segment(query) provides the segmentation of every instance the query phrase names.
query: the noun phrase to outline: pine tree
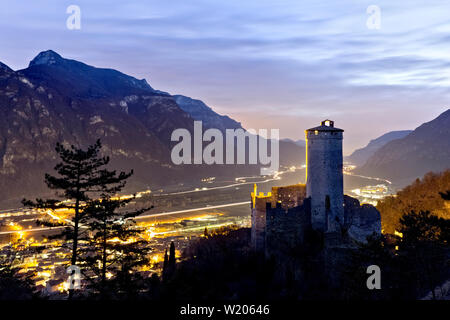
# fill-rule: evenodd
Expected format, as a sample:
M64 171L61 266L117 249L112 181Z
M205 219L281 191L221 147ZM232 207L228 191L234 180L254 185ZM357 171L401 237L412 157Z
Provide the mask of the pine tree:
M173 275L175 271L176 265L176 258L175 245L173 241L172 240L169 249L169 254L168 256L167 249L165 251L163 267L162 274L163 281L168 281Z
M168 277L168 267L169 269L168 262L169 260L167 250L166 248L165 252L163 265L162 276L163 280L166 281Z
M148 243L142 236L144 229L137 226L133 218L150 209L149 208L131 211L120 211L119 209L124 207L135 198L131 198L124 200L119 198L115 199L111 197L104 196L99 200L92 202L89 207L85 210L90 219L86 224L92 236L83 238L87 243L83 251L82 259L85 264L83 268L83 273L89 281L92 289L99 293L101 298L106 298L109 293L114 292L119 294L125 294L132 290L133 280L131 274L140 266L145 265L148 261L147 255L150 250Z
M80 231L87 219L85 209L93 199L103 192L106 186L119 184L120 188L120 182L131 176L132 172L128 173L121 172L118 176L114 171L106 171L105 167L110 161L109 157L103 157L99 155L102 147L100 140L97 140L95 144L90 146L84 150L72 145L69 149L58 142L55 149L61 160L55 167L56 175L45 174L45 182L49 188L56 191L57 199L37 199L34 201L23 199L22 203L26 206L44 211L51 210L61 210L69 212L70 216L66 218L57 220L46 218L37 221L38 224L51 227L65 227L61 233L50 237L53 239L65 239L70 246L71 243L71 265L76 265L79 257L79 240L82 233L87 230ZM69 290L69 299L73 294L73 290ZM110 190L114 190L113 186Z
M418 285L418 294L424 294L423 290L429 290L435 299L435 293L434 289L440 282L445 280L449 275L446 265L448 262L448 251L450 240L450 220L441 218L427 211L422 211L418 213L413 211L402 216L400 220L401 226L400 231L403 235L399 244L398 254L407 260L409 268L413 270L413 274L416 278Z
M128 209L130 202L135 200L135 196L123 198L115 195L125 187L127 179L131 176L133 172L127 173L103 170L103 179L99 179L98 184L102 191L100 197L89 202L84 211L87 220L85 224L90 233L82 238L86 244L82 250L83 254L81 258L84 262L83 273L90 282L90 286L95 292L99 293L101 298L105 298L111 293L115 293L120 296L137 294L139 290L138 282L143 282L135 273L137 268L148 263L147 255L150 250L148 243L143 237L144 229L137 226L134 218L152 208L134 209Z
M175 249L175 245L173 241L172 241L170 245L170 253L168 262L169 264L170 271L172 274L175 269L176 262Z

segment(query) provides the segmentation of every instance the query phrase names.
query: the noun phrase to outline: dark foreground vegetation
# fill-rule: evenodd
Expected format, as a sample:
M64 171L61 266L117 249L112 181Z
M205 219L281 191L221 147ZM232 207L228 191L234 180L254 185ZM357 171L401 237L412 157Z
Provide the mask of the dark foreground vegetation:
M165 269L161 276L155 275L145 278L133 274L123 280L120 272L105 284L112 290L107 297L94 287L85 290L75 295L75 299L139 299L182 301L252 300L257 301L336 299L351 300L410 300L422 298L450 278L450 220L439 218L427 212L405 214L401 220L402 237L383 236L379 238L373 238L366 244L356 249L340 252L339 267L324 269L320 243L314 248L292 252L292 256L284 257L290 261L297 258L299 262L297 273L283 268L284 262L273 259L266 259L262 253L255 253L249 248L250 230L229 228L218 230L191 244L177 264L171 256L166 262ZM3 261L0 276L0 299L45 299L46 297L36 293L30 280L21 278L15 269L7 266ZM379 265L381 272L381 290L368 290L366 284L368 276L366 267L373 264ZM445 296L449 292L437 291L435 298Z
M450 278L450 220L439 218L428 212L416 213L412 212L401 217L400 227L403 237L384 236L370 239L368 243L360 246L356 249L344 249L336 252L328 251L329 257L323 258L323 252L328 250L321 247L321 243L307 248L299 249L284 257L285 261L278 261L274 259L265 259L263 254L254 253L248 246L250 229L228 230L211 235L193 244L186 253L186 260L179 263L173 276L162 283L159 297L180 300L251 300L256 301L336 299L349 300L410 300L419 299L425 296ZM369 265L378 265L381 270L381 290L368 290L366 283L369 276L366 271ZM439 288L434 298L439 298L448 294ZM296 270L284 267L293 262ZM331 267L324 266L323 262L330 262Z

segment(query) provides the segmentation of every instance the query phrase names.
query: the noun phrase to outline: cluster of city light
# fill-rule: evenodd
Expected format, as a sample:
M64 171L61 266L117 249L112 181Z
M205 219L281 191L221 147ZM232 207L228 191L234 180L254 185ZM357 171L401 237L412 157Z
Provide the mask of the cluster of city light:
M357 197L362 203L366 203L374 205L377 205L377 202L382 199L391 194L388 187L387 186L383 184L378 184L380 185L372 186L367 186L362 188L358 188L351 190L352 193L357 196Z
M145 265L140 267L138 271L155 272L160 272L164 258L164 252L168 247L172 239L177 239L176 257L180 257L181 251L187 244L190 239L203 236L205 228L210 232L234 225L249 226L249 219L242 220L242 217L227 217L221 212L217 212L218 208L246 204L246 202L174 211L139 216L137 228L142 228L146 231L142 236L153 250L148 256L149 262ZM45 238L41 238L40 234L65 227L33 227L27 222L35 222L36 218L31 218L8 222L7 229L0 230L0 235L9 235L9 242L21 241L23 247L29 248L40 247L35 253L25 253L17 263L21 273L28 275L32 274L36 285L44 287L51 292L66 292L68 288L66 268L69 264L71 254L70 243L59 241L49 241ZM73 204L71 200L65 200L56 204L61 207L53 210L34 209L28 210L12 210L2 213L6 219L28 215L35 216L39 215L63 224L69 224L74 213ZM139 198L151 193L150 189L133 195L122 195L111 198L115 200L127 200L135 198ZM117 238L108 239L109 242L126 244L139 241L135 236L125 240ZM278 179L283 172L275 172L273 179ZM214 177L209 177L202 182L212 182ZM80 246L85 246L85 241L79 241ZM35 235L37 239L29 236L31 234ZM296 168L289 168L290 172ZM202 186L201 190L208 190ZM25 226L19 225L26 222Z

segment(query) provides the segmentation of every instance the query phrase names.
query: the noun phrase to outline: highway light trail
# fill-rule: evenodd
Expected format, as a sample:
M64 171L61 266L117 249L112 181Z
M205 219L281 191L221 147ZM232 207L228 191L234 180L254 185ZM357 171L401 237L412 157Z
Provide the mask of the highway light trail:
M392 184L392 182L386 179L381 178L371 177L360 175L354 174L350 172L344 172L344 174L362 178L373 180L385 182L389 184Z
M63 226L59 226L61 227L48 227L38 228L34 228L18 230L1 231L0 234L0 235L13 234L23 232L25 233L32 232L47 231L61 229L65 227Z
M280 180L280 175L282 175L287 172L293 172L291 171L282 171L278 172L271 178L266 179L261 181L245 182L235 183L223 186L211 187L199 189L183 191L168 193L160 194L164 196L169 195L177 195L190 193L199 192L209 191L214 190L223 189L240 186L244 185L255 184L261 184L270 182L278 180ZM244 177L240 177L235 180L239 179L246 178ZM247 177L250 178L255 178L253 177Z
M205 226L201 226L197 227L193 227L181 229L169 230L171 231L158 232L152 233L152 236L156 236L163 235L178 233L181 231L185 232L188 231L197 231L204 230L205 228ZM208 228L212 229L215 228L223 227L227 226L231 226L235 223L233 222L228 222L226 223L216 224L208 225Z
M207 210L212 209L228 207L243 205L250 204L250 201L243 201L245 202L240 202L221 205L211 206L207 206L199 208L181 210L175 211L152 214L142 215L134 218L135 220L155 217L162 216L171 215L190 212L197 211Z
M188 209L175 211L152 214L142 215L134 218L135 220L139 219L143 219L155 217L172 215L184 213L191 212L221 208L237 206L250 204L250 201L246 201L242 202L232 203L227 204L212 206L207 206L199 208ZM64 228L64 226L59 226L57 227L51 227L33 228L20 230L16 230L0 231L0 235L13 234L21 232L28 232L51 231Z

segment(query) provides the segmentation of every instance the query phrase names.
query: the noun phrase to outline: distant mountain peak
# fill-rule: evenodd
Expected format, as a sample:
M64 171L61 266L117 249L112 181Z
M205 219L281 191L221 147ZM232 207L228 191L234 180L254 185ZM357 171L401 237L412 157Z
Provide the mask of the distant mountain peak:
M52 50L41 51L29 64L29 67L18 72L26 77L38 79L41 83L64 91L66 95L70 94L77 97L90 98L106 97L110 95L121 95L141 93L152 94L157 94L145 79L140 80L113 69L105 68L98 68L73 59L67 59Z
M396 139L400 139L405 137L413 131L411 130L400 130L398 131L392 131L384 134L376 138L371 140L365 147L355 150L351 155L345 159L358 166L362 166L375 152L386 144Z
M396 139L389 142L374 152L362 167L356 169L355 173L363 175L379 177L388 179L400 187L411 183L414 179L422 177L426 173L431 171L435 172L439 172L450 168L450 110L446 110L436 118L419 126L412 132L400 139Z
M58 63L64 61L64 58L54 51L52 50L48 50L46 51L41 52L30 62L29 66L42 65L53 65Z
M380 147L385 144L395 139L403 138L407 135L413 131L411 130L399 130L395 131L391 131L380 136L380 137L370 140L369 144L365 147L375 146L373 145L380 146Z

